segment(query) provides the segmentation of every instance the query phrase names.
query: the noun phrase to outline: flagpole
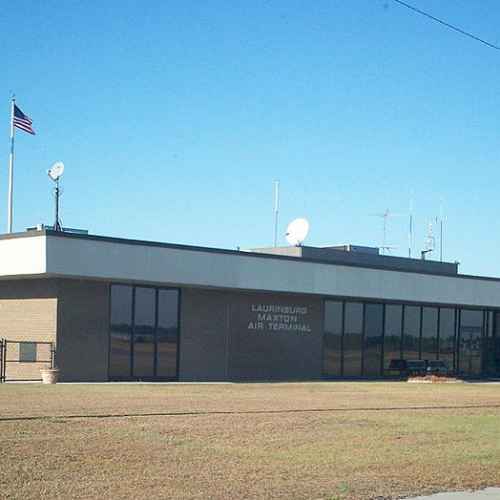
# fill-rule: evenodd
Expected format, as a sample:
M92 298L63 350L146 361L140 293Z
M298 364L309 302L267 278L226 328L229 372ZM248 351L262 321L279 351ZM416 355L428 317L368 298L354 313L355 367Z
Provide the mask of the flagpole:
M14 138L15 134L14 123L14 112L15 98L13 95L11 103L11 132L10 130L11 145L9 159L9 171L8 194L8 209L7 232L12 234L13 203L13 186L14 150Z

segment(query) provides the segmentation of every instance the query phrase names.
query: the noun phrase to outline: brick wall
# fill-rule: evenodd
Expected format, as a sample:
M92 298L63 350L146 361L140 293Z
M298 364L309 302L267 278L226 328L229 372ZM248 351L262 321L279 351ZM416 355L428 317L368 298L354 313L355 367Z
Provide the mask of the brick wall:
M321 299L308 296L276 294L237 293L228 295L227 300L231 305L229 355L229 377L234 380L265 380L320 379L322 374L322 349L323 345L322 310L322 303Z
M313 379L321 377L322 325L322 303L320 298L296 295L236 292L196 289L183 289L181 293L180 350L179 380ZM12 340L41 341L55 341L57 332L57 347L56 362L61 371L61 381L104 381L108 380L109 320L109 283L78 280L47 279L43 280L21 280L14 282L0 282L0 335ZM38 378L39 365L24 363L16 367L12 363L8 368L8 377ZM271 316L263 315L271 307Z
M11 341L50 342L55 342L57 325L57 303L55 282L47 280L19 280L14 282L10 281L0 281L0 337ZM50 366L46 363L25 363L9 362L7 366L7 377L12 380L21 379L39 379L41 366ZM37 350L37 359L45 361L50 360L50 345L38 345ZM19 343L8 344L7 355L7 360L19 360Z
M195 289L183 289L181 297L180 356L179 380L247 380L320 379L322 372L322 346L323 336L321 299L297 295L232 292ZM263 312L270 309L276 311L269 314Z
M226 380L228 376L229 305L227 301L227 294L214 291L182 289L181 296L180 348L179 373L179 379L183 381Z
M61 372L60 377L61 381L106 381L108 365L108 314L109 302L108 291L109 285L105 283L74 280L59 280L53 279L35 280L28 279L12 281L0 281L0 336L8 340L38 342L43 341L56 342L56 331L57 337L56 363ZM25 379L39 379L41 366L48 366L48 363L21 363L9 362L7 366L7 376L8 380ZM45 345L37 345L37 360L50 360L50 347ZM7 359L19 360L19 344L8 344Z
M58 285L59 306L58 311L58 329L57 364L61 371L60 376L61 381L106 381L108 377L108 325L109 303L109 287L108 283L73 280L59 280Z

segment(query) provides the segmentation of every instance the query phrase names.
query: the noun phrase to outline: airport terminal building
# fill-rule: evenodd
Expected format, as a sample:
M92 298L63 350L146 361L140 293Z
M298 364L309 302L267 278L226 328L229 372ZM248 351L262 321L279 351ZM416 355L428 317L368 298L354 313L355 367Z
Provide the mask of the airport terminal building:
M460 275L456 264L380 255L376 249L349 246L322 248L304 246L243 251L216 249L66 233L42 229L0 237L0 338L7 339L7 379L39 379L39 360L51 345L62 381L163 380L200 381L352 379L384 377L391 359L441 359L463 377L500 376L500 279Z

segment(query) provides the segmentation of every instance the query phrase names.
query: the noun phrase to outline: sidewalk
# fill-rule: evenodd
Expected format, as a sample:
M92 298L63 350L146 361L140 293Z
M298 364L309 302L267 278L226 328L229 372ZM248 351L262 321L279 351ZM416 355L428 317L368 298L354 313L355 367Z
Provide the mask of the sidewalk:
M500 488L487 488L480 491L471 492L473 491L464 492L444 493L440 493L429 496L425 496L413 497L405 500L500 500Z

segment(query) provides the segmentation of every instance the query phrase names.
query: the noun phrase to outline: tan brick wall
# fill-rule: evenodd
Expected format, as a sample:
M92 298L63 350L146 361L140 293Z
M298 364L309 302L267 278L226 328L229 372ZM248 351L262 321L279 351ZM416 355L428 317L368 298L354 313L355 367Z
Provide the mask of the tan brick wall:
M0 299L0 337L10 340L43 341L49 341L54 342L56 337L57 315L57 298L45 298L41 299L35 298L25 299Z
M21 280L16 282L0 281L0 337L12 341L55 342L57 326L57 304L56 291L53 282L48 280ZM19 363L19 343L8 344L7 355L7 378L12 380L21 379L39 379L41 366L49 366L49 363ZM50 346L41 344L37 349L37 360L50 361Z
M61 372L61 381L106 381L108 374L108 341L109 285L105 283L76 280L42 279L29 279L12 281L0 281L0 338L16 341L48 341L57 343L56 363ZM7 379L40 379L40 366L49 366L41 363L23 363L9 362L7 366ZM50 346L38 345L38 360L50 360ZM19 360L18 344L8 344L7 359Z

